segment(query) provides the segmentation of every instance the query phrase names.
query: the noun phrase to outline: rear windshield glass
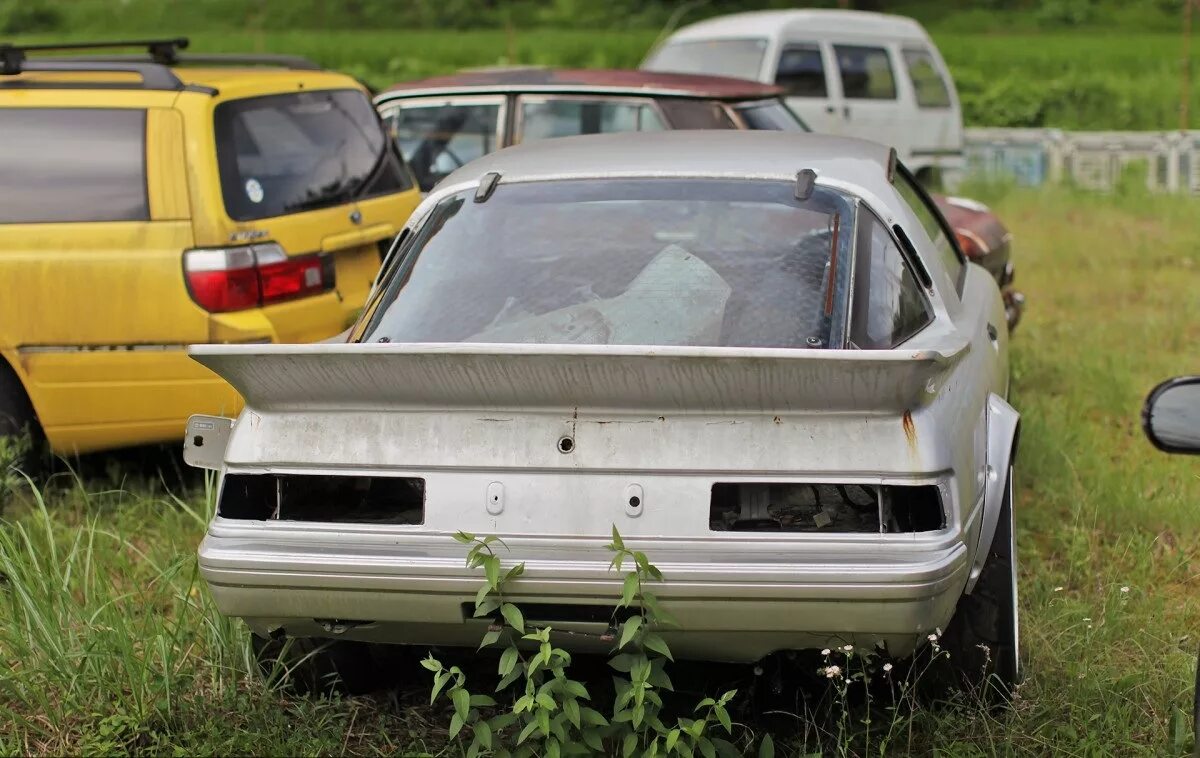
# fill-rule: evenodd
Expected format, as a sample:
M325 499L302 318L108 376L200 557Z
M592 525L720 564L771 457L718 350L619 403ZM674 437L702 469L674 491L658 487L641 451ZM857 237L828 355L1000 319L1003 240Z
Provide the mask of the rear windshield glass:
M722 103L708 100L676 98L663 98L658 101L660 107L670 122L672 128L677 130L700 129L734 129L737 125L731 120Z
M146 111L137 109L33 108L0 108L0 224L126 221L148 220L149 216L145 170Z
M766 39L729 39L725 40L706 40L670 43L656 50L642 66L643 69L655 71L691 73L726 76L754 80L759 79L767 46Z
M601 181L563 181L500 185L485 203L472 202L473 190L443 199L416 233L385 277L361 341L707 346L825 347L839 328L847 268L836 260L848 261L850 210L841 195L819 188L809 201L797 201L791 182L650 179Z
M375 112L364 94L356 90L334 90L283 94L229 101L216 106L214 117L223 196L227 213L234 220L253 220L340 204L359 198L407 189L408 177L393 142L387 138Z
M806 125L782 102L775 100L769 100L743 104L735 106L750 130L801 131L809 131Z

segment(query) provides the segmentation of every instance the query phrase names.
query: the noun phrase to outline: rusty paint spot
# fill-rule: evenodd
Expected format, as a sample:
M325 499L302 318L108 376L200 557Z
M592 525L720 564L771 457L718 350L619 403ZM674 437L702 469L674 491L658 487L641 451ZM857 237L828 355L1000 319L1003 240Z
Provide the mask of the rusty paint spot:
M915 449L917 440L915 426L912 417L911 411L905 409L902 421L905 435L910 449Z

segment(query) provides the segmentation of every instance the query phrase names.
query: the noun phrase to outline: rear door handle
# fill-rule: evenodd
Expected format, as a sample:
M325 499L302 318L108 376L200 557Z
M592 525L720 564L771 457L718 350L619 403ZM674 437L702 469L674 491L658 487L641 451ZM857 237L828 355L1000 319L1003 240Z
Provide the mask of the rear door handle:
M849 106L844 106L843 110L843 114L845 119L849 120L851 116L851 112Z

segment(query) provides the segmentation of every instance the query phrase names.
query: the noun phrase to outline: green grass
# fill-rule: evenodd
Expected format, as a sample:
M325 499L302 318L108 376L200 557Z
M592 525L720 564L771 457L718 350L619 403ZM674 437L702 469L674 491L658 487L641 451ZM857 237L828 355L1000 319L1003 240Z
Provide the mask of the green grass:
M1029 296L1028 315L1014 338L1014 403L1024 416L1018 475L1018 516L1025 649L1029 676L1011 713L997 716L968 707L939 712L922 711L899 725L902 750L945 755L1169 755L1191 747L1185 728L1200 628L1200 459L1167 456L1152 449L1137 427L1141 401L1151 386L1170 375L1200 371L1200 215L1187 199L973 188L992 201L1015 233L1019 284ZM64 478L49 488L44 504L23 490L8 503L11 521L0 530L0 754L47 754L112 752L392 754L440 750L446 717L392 697L306 701L268 690L253 672L244 628L217 616L197 575L194 554L209 509L202 491L176 500L150 478L115 487L100 475L83 486ZM423 702L420 682L411 699Z

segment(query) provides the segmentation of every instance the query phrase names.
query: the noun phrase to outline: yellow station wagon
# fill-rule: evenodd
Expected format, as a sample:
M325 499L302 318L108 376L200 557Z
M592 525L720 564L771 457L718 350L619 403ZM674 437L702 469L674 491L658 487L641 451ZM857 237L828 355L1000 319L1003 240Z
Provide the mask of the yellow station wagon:
M85 45L21 47L0 44L0 393L0 437L26 426L59 453L79 452L178 439L190 413L236 413L242 400L227 384L185 356L190 343L312 342L333 336L355 321L386 248L419 200L419 192L393 142L387 138L363 87L350 76L326 71L303 59L280 56L193 56L180 53L187 39ZM118 45L149 50L136 56L94 53ZM73 51L71 58L28 55L42 50Z

